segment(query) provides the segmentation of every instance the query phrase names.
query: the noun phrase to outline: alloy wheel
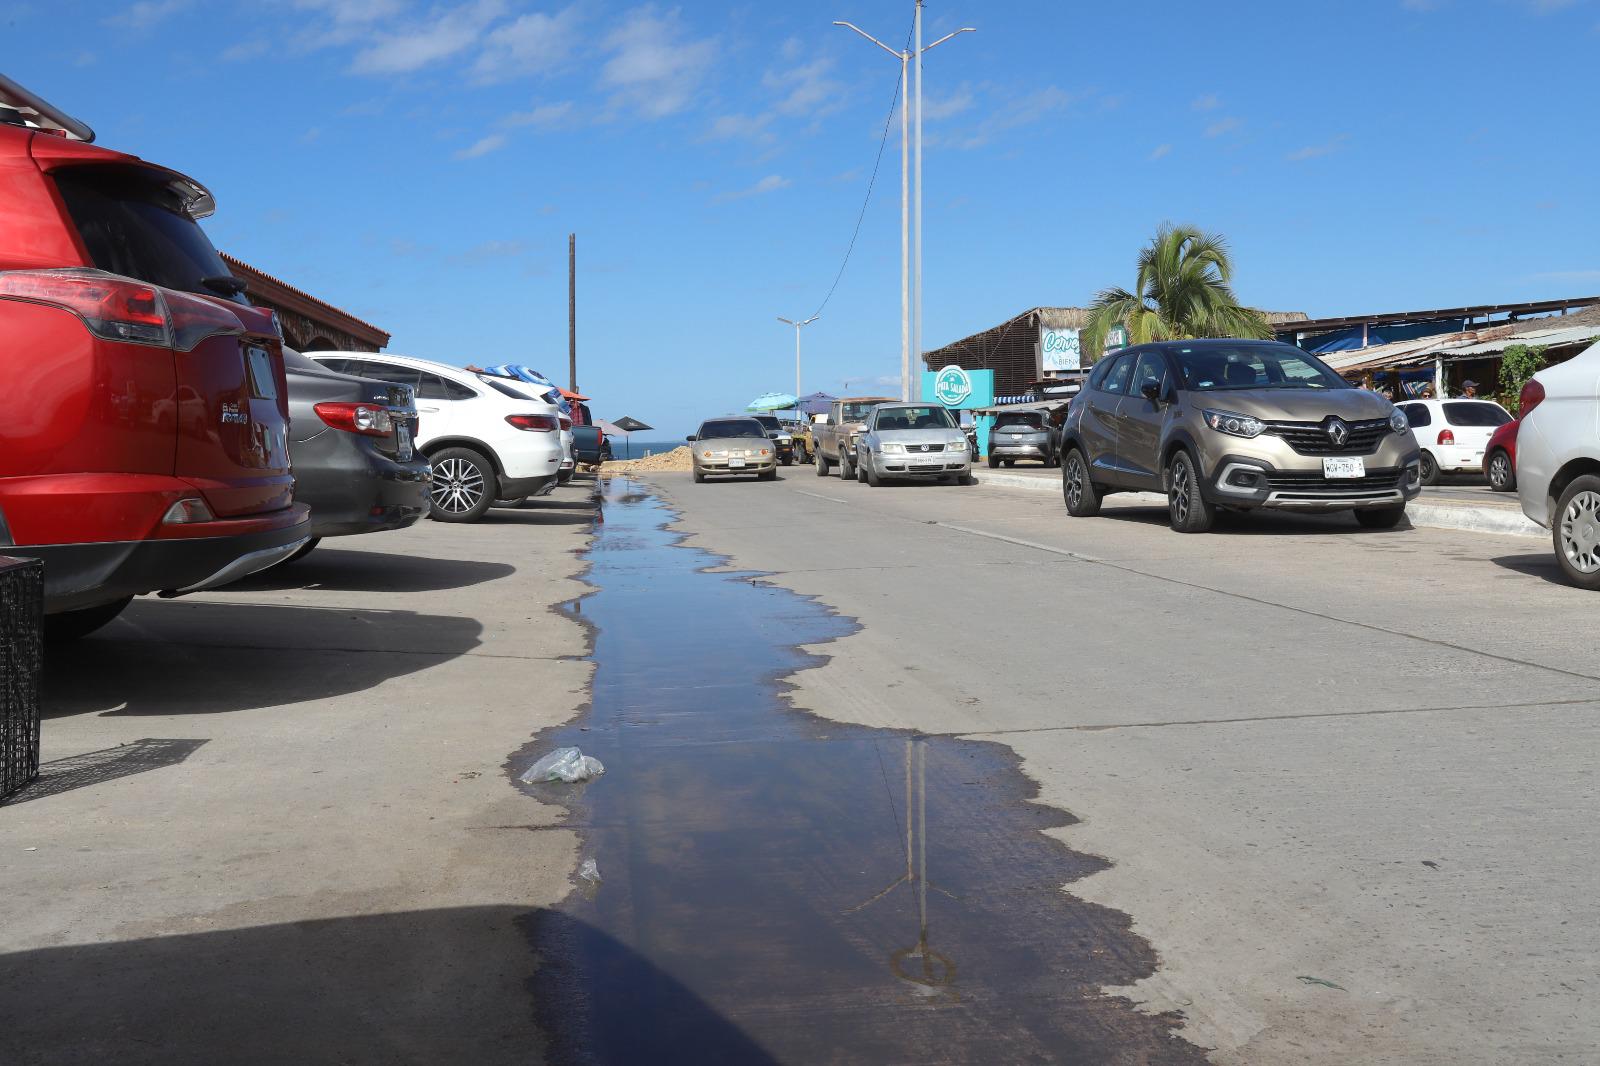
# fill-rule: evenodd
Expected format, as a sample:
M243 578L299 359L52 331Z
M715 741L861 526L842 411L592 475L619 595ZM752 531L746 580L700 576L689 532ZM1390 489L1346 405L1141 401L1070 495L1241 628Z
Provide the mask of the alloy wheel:
M485 487L485 478L476 465L458 458L450 458L435 466L431 494L434 507L451 514L461 514L472 510L482 500Z
M1173 463L1171 470L1171 489L1170 506L1174 520L1179 526L1187 522L1190 510L1189 477L1186 458L1180 455Z
M1491 484L1499 489L1508 485L1510 481L1510 464L1508 456L1502 452L1497 452L1491 459L1488 478Z
M1081 460L1075 452L1070 460L1066 477L1067 483L1068 502L1071 508L1075 510L1081 507L1084 493L1084 472Z
M1561 517L1560 540L1563 553L1575 570L1586 575L1600 572L1600 492L1584 491L1575 495L1569 502Z

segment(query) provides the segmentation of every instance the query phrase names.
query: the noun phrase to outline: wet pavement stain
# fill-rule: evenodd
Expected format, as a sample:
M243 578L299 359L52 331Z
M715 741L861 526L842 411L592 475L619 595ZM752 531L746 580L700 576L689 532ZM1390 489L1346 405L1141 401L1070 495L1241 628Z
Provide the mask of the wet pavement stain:
M1073 898L1061 887L1106 867L1104 861L1071 851L1040 831L1073 823L1070 815L1028 801L1037 793L1005 746L861 728L818 719L784 704L777 679L825 660L796 646L834 641L857 627L809 600L737 573L707 571L724 562L663 528L674 514L636 483L612 479L593 548L581 616L595 628L593 697L585 717L544 733L507 763L513 777L553 747L573 745L604 761L606 774L588 784L521 786L565 807L581 838L580 859L595 859L602 881L582 884L556 909L530 915L524 925L539 963L529 987L553 1063L1085 1063L1201 1063L1205 1054L1173 1034L1180 1017L1147 1015L1098 990L1152 974L1157 959L1123 914Z

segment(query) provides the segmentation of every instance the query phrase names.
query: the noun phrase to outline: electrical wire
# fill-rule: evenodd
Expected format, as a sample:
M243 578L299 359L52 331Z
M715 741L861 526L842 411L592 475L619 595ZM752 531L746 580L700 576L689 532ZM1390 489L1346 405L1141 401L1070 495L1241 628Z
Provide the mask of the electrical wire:
M902 105L901 97L904 77L897 77L895 91L885 123L869 184L848 245L839 269L826 295L812 317L820 316L839 286L847 268L862 227L873 193L897 107ZM912 33L908 32L906 51L910 48ZM902 75L906 72L903 66Z

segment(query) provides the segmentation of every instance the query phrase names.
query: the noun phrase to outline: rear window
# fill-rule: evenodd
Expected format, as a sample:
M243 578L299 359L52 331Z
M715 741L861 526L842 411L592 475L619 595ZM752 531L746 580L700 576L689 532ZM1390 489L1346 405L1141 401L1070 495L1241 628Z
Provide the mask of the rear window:
M1446 422L1452 426L1465 427L1496 427L1509 423L1512 419L1511 415L1497 404L1486 402L1459 402L1445 402L1442 406Z
M1038 414L1001 414L997 416L995 424L997 428L1008 426L1018 426L1037 429L1042 427L1043 421L1042 416Z
M183 202L175 191L134 168L100 166L59 170L53 177L93 265L108 272L181 291L226 297L230 295L203 285L201 278L232 278L230 271L197 222L184 213ZM242 303L243 296L230 296Z
M1401 409L1408 421L1409 425L1413 428L1427 427L1432 421L1431 411L1424 405L1418 404L1402 405Z

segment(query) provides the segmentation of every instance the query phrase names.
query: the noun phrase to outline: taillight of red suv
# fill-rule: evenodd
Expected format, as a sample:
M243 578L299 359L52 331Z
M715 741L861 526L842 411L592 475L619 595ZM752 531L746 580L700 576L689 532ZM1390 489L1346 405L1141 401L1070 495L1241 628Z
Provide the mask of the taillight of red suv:
M1531 379L1522 386L1519 399L1519 418L1526 418L1545 398L1545 391L1541 383L1536 380Z
M50 270L0 272L0 298L23 301L61 308L78 316L92 335L108 340L189 351L209 336L245 333L245 328L238 316L211 300L161 288L97 270L65 268Z

